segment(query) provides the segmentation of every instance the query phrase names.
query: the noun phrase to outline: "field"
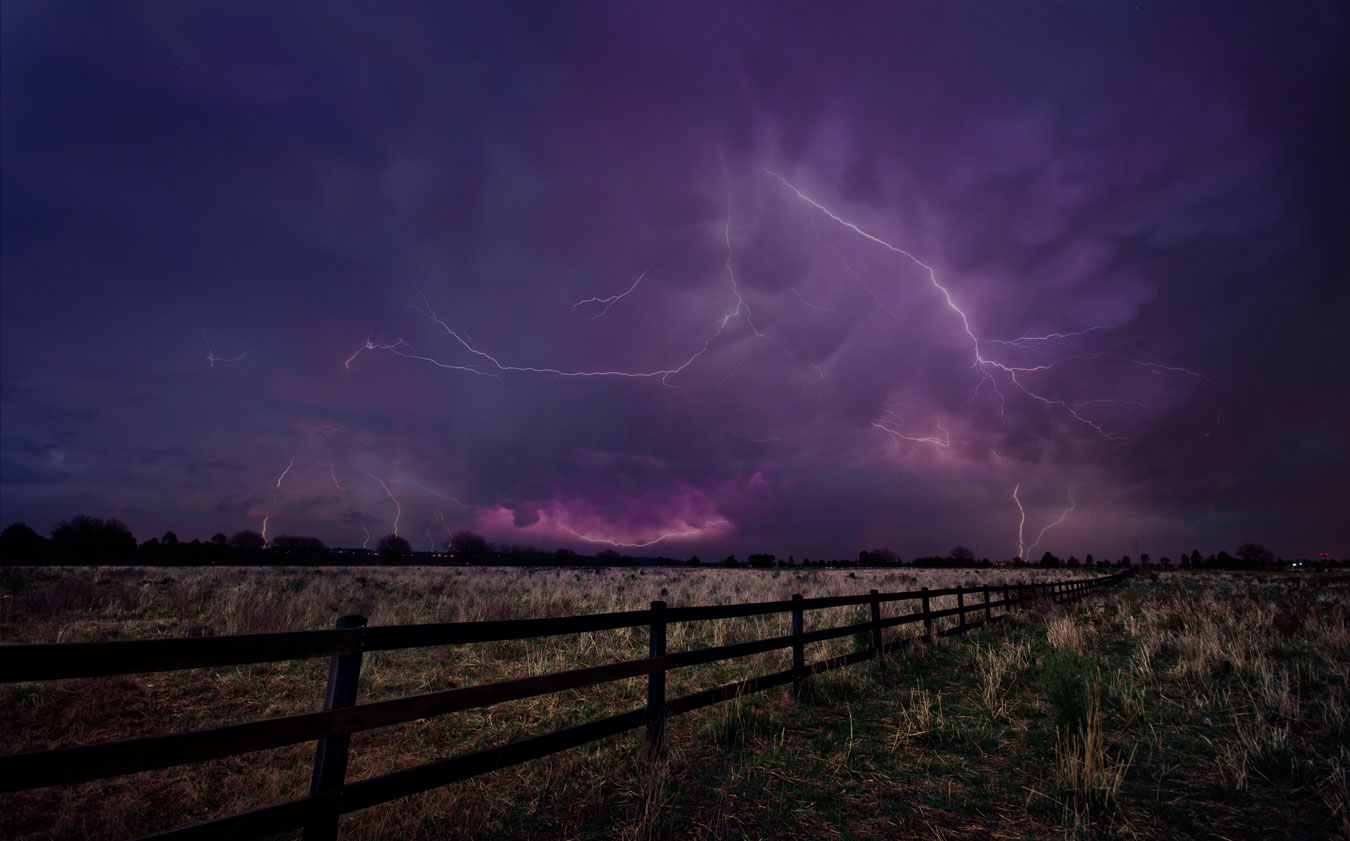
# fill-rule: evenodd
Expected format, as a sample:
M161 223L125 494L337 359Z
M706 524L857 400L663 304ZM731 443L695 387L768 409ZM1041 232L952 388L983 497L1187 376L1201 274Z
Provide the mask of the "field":
M344 838L1064 838L1350 838L1350 580L1326 575L1143 573L1118 590L1069 606L1045 604L975 633L812 678L800 703L778 689L675 718L665 760L649 763L639 734L629 734L345 817ZM0 606L0 643L61 642L327 628L344 613L362 613L374 624L560 616L640 608L659 597L674 606L883 591L1069 577L1069 572L1028 570L948 571L349 569L10 569L4 572ZM252 720L320 708L327 665L310 661L46 683L0 684L0 754ZM305 744L210 763L8 795L0 806L0 836L13 839L126 838L304 795L314 748ZM634 679L354 735L350 780L641 706L646 684ZM647 640L641 629L554 639L369 654L362 669L360 700L366 701L643 656ZM670 651L786 633L784 617L671 626ZM670 673L670 695L784 668L787 652ZM810 628L861 620L856 607L812 616ZM808 647L808 662L855 647L846 639Z

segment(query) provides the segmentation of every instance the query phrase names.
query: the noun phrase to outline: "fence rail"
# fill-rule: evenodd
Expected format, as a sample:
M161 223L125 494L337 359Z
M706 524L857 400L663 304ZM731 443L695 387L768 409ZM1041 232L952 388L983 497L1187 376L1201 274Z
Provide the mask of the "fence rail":
M0 682L43 681L331 657L323 710L207 729L0 756L0 793L74 783L218 759L302 742L317 742L310 796L146 837L150 839L249 839L303 826L306 841L335 839L339 816L646 726L649 748L661 750L666 722L672 716L775 687L792 685L795 698L810 675L869 660L917 641L960 634L1004 618L1012 608L1040 599L1074 601L1115 585L1129 575L1128 571L1095 579L868 594L698 607L670 607L658 600L645 610L557 618L366 627L364 617L341 617L335 630L182 639L0 646ZM345 779L350 734L429 717L646 675L647 704L635 709L547 733L349 783ZM649 629L649 657L359 704L355 695L364 652L527 639L637 627ZM688 651L666 652L668 624L771 615L791 614L791 634ZM670 698L665 695L667 671L791 648L792 668ZM849 606L868 607L867 621L805 631L806 612ZM866 648L806 664L805 645L855 635L867 639ZM922 635L884 639L883 630L922 622ZM882 604L918 601L920 610L884 618ZM932 609L934 598L956 596L955 608ZM957 616L958 623L935 633L934 620Z

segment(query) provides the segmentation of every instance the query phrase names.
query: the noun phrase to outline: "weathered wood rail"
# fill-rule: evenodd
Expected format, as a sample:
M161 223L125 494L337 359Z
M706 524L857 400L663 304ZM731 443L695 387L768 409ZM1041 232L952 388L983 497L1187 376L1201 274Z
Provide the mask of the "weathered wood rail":
M791 685L796 696L809 676L868 660L916 641L963 633L1004 618L1011 609L1037 599L1076 600L1115 585L1130 574L1125 572L1096 579L869 594L697 607L670 607L658 600L645 610L556 618L367 627L363 616L342 616L334 630L197 638L87 643L0 646L0 682L43 681L331 657L323 710L199 730L0 756L0 793L74 783L200 762L310 741L317 743L309 796L145 837L149 839L254 839L303 826L306 841L336 838L339 816L646 726L648 746L659 751L669 717L777 686ZM648 679L646 706L502 745L461 754L355 782L345 781L350 734L483 706L642 676ZM527 639L646 626L649 630L649 657L361 704L355 696L364 652ZM791 614L790 634L694 650L667 652L666 631L668 624L769 615ZM792 667L673 698L666 697L665 674L670 670L791 648ZM806 631L807 612L849 606L869 608L868 621ZM869 640L866 648L806 664L806 644L860 634ZM884 640L882 630L922 622L922 635ZM882 605L918 601L920 610L884 617ZM932 610L932 600L955 595L957 607ZM934 620L957 616L957 623L934 634Z

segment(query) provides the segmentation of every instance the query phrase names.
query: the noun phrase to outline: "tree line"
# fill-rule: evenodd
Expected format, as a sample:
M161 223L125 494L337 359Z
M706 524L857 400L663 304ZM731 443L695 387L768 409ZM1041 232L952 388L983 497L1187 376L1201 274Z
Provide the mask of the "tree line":
M610 547L587 557L564 547L550 552L532 546L496 545L470 530L454 531L437 551L415 551L406 539L392 533L379 538L374 549L330 548L317 538L285 535L268 540L257 531L243 530L229 536L219 532L207 540L180 541L173 531L138 543L129 528L119 520L81 515L59 522L45 538L23 523L12 523L0 533L0 562L13 565L126 565L169 566L227 565L356 565L367 564L478 565L650 565L673 566L845 568L1038 566L1049 568L1241 569L1322 568L1346 566L1346 561L1322 557L1285 560L1257 543L1242 544L1234 555L1222 550L1203 557L1198 549L1154 560L1148 553L1116 559L1072 555L1063 559L1047 551L1035 562L1017 558L1000 562L978 557L965 545L954 546L946 555L914 557L905 562L891 549L881 548L860 551L855 559L783 559L768 553L751 553L743 562L733 555L706 563L701 558L632 557Z

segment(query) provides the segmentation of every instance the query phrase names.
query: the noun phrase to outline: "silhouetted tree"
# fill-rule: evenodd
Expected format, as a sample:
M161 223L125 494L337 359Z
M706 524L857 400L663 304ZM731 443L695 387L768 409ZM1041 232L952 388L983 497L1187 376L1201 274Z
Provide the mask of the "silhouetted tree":
M179 540L175 532L171 531L167 531L160 539L161 544L165 546L176 546L179 544Z
M228 544L228 539L226 535L222 533L216 533L211 537L210 542L214 547L225 548Z
M244 551L261 551L266 545L266 541L262 534L256 531L248 530L241 530L230 537L229 544L233 549Z
M85 515L79 515L69 520L62 520L53 531L51 544L55 555L62 561L74 563L125 563L133 557L137 547L134 537L126 525L116 519L103 520Z
M448 540L447 549L451 553L471 558L486 555L488 551L488 542L484 537L468 530L461 530L452 534Z
M48 549L48 541L23 522L9 524L0 534L0 560L8 564L39 564L45 562Z
M765 553L756 553L749 555L748 559L750 566L758 568L763 568L772 567L774 560L774 555Z
M974 560L974 554L971 549L963 545L957 545L950 550L949 555L953 560L959 563L969 563Z
M324 543L315 537L304 537L281 535L270 542L270 550L284 557L287 563L304 564L320 564L325 563L329 560L330 554Z
M412 546L405 538L394 534L387 534L378 541L376 550L383 564L396 564L413 554Z
M1253 567L1259 567L1268 565L1274 561L1274 555L1261 544L1247 543L1239 547L1236 554L1244 566Z
M1060 567L1060 559L1047 550L1040 560L1040 565L1043 567Z

